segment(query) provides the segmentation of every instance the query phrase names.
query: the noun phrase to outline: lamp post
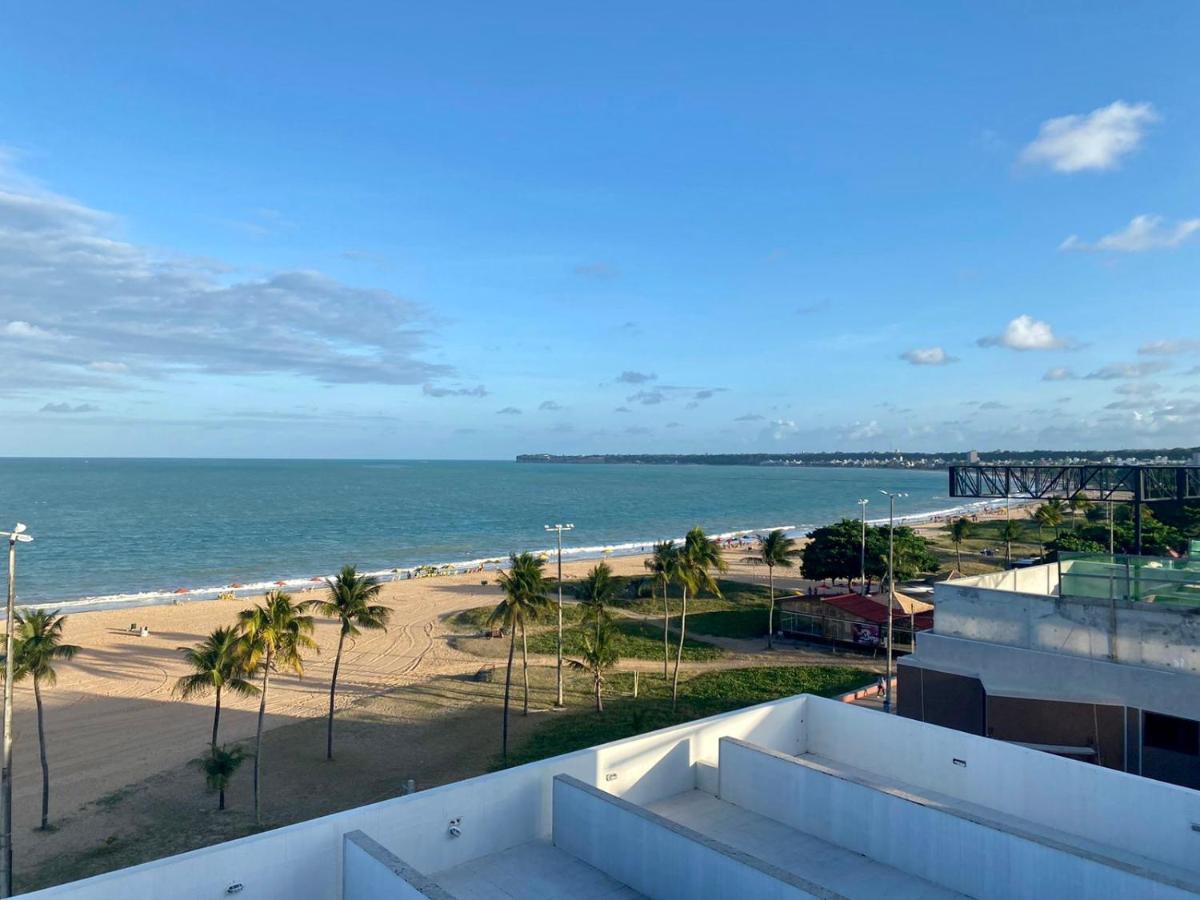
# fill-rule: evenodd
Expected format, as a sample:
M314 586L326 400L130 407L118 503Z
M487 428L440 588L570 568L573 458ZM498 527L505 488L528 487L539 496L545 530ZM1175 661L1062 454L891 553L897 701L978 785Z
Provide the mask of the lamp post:
M562 576L562 535L564 531L569 531L575 529L573 524L544 525L545 532L555 532L557 537L557 565L558 599L557 607L558 617L557 656L557 669L556 674L557 692L556 707L561 709L564 705L562 669L563 657L562 653L563 643L563 599Z
M861 537L860 560L860 584L862 595L866 596L868 592L866 579L865 564L866 534L866 511L869 500L864 498L857 501L861 509Z
M11 532L0 532L0 536L8 537L8 553L7 600L5 626L5 668L3 730L3 766L0 772L0 897L12 897L12 733L14 664L13 641L13 630L15 595L15 576L16 544L30 542L34 539L26 533L26 526L18 522Z
M898 493L880 490L880 492L889 498L889 533L888 556L888 598L887 621L887 646L885 691L883 709L886 714L891 711L892 691L893 655L893 610L895 602L894 575L894 508L896 499L906 497L907 493Z

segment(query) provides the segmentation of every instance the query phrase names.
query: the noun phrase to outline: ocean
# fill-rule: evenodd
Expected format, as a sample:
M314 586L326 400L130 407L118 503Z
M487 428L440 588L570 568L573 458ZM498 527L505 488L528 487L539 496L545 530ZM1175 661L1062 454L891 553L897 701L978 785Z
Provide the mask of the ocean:
M798 533L843 517L858 518L857 498L870 498L869 519L887 518L887 502L880 489L907 492L896 511L907 518L950 511L945 472L832 468L525 464L506 461L366 461L1 459L0 464L0 529L24 521L36 541L19 546L18 603L64 602L64 608L104 607L210 597L236 581L248 593L281 582L296 588L347 563L380 574L421 565L465 564L502 557L513 551L550 549L554 542L542 525L566 521L576 526L564 539L565 559L637 552L654 540L679 537L695 524L715 535L785 526Z

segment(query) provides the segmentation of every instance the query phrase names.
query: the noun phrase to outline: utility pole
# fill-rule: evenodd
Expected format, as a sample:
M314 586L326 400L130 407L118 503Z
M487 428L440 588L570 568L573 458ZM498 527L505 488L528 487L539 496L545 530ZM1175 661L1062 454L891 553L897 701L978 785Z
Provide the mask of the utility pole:
M859 499L857 502L861 509L861 537L860 560L860 583L862 596L866 596L868 592L865 567L866 531L866 511L869 499Z
M894 493L883 490L879 492L889 497L889 534L888 557L888 591L886 669L885 692L882 711L890 714L892 703L893 651L893 610L895 603L894 574L894 513L895 499L908 496L904 493Z
M0 532L0 536L8 537L7 600L5 626L5 671L3 725L3 765L0 774L0 897L12 897L13 871L12 832L12 736L14 664L13 631L15 596L15 577L16 543L28 543L34 539L26 533L26 526L18 522L12 532Z
M573 524L544 525L545 532L555 532L557 537L557 562L558 600L557 604L558 622L557 645L557 666L556 677L557 691L556 708L564 708L563 677L563 593L562 578L562 535L564 531L569 531L575 529Z

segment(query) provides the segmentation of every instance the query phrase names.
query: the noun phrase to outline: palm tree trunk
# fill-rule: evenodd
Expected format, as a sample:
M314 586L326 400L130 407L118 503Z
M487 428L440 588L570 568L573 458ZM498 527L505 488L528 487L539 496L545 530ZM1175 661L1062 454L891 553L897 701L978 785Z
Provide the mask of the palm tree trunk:
M337 678L344 644L345 630L340 631L338 646L331 678L327 732L327 760L332 760L333 740L333 730L335 706L335 698Z
M268 652L264 665L263 679L257 723L254 765L253 770L253 797L255 820L257 824L261 824L260 791L260 765L262 753L262 736L269 683L269 677L272 658L272 654Z
M529 687L527 653L527 637L523 619L520 624L522 644L523 682L523 716L527 716L529 711Z
M664 629L663 633L664 645L664 678L668 677L669 655L669 603L668 598L669 588L664 587Z
M597 712L601 713L604 711L603 707L601 689L601 680L597 677L595 680L595 699Z
M508 723L510 699L511 678L515 649L516 630L512 628L510 638L510 649L506 672L502 725L502 757L505 764L507 763L508 729Z
M685 636L687 605L687 589L685 585L682 592L682 603L680 625L680 633L677 653L674 668L672 692L672 711L674 712L677 702L680 665Z
M961 555L961 543L955 540L956 558L956 567L960 575L962 574Z
M767 642L767 650L773 649L773 616L775 599L774 595L773 566L768 566L769 576L769 612Z
M48 827L49 788L49 777L44 728L43 705L40 689L40 679L35 675L33 682L36 703L40 758L42 773L42 795L41 830L46 831Z
M219 790L219 803L218 807L219 811L225 811L225 788L221 787Z
M219 724L221 709L221 689L218 685L215 692L215 707L211 743L211 747L215 750L217 746Z

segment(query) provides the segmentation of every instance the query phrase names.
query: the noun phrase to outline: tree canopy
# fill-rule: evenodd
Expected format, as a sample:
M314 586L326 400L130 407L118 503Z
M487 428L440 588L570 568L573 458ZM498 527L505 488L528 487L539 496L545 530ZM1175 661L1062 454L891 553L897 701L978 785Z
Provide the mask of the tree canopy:
M862 541L862 526L859 520L844 519L834 524L816 529L808 535L809 541L800 553L804 577L814 580L835 579L850 580L859 576ZM922 574L937 571L939 564L927 541L908 526L896 526L894 536L894 550L896 577L898 581L910 579ZM888 551L888 526L868 526L866 530L866 573L869 578L881 578L886 574Z

